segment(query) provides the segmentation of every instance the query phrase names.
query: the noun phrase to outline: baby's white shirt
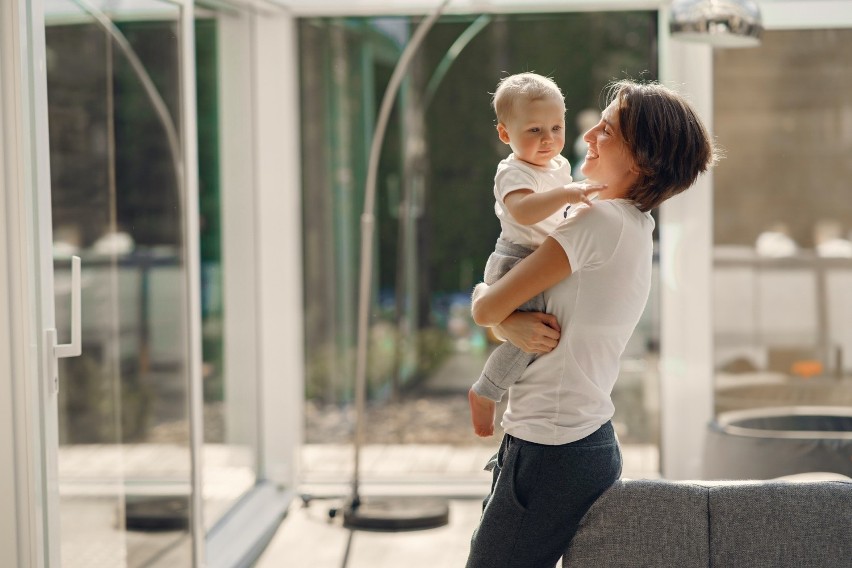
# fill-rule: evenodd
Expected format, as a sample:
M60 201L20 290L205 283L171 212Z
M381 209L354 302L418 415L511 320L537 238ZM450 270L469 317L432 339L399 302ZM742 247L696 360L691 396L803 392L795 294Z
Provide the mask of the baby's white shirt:
M529 189L536 193L545 192L572 182L571 167L567 159L560 155L551 160L547 167L534 166L517 158L512 153L498 164L494 182L495 212L501 224L501 237L509 242L531 248L537 248L565 217L565 209L560 209L545 219L533 225L522 225L513 218L504 204L504 199L509 193L521 189Z

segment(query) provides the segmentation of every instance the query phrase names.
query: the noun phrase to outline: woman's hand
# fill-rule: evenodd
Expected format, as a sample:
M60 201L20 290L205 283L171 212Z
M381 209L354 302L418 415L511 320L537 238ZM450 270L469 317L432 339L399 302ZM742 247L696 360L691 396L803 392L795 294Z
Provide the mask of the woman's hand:
M501 337L507 340L525 352L541 354L552 351L558 343L561 329L555 316L546 313L536 312L513 312L502 323L494 327L494 331Z

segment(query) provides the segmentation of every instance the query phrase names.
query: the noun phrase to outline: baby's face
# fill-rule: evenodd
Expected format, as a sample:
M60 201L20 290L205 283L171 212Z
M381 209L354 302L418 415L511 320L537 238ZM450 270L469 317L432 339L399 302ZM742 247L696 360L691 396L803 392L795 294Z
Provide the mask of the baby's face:
M546 167L552 159L561 153L565 142L565 123L564 119L565 109L563 101L555 98L516 102L512 117L505 122L498 124L498 132L502 141L510 145L516 157L526 162L537 166Z

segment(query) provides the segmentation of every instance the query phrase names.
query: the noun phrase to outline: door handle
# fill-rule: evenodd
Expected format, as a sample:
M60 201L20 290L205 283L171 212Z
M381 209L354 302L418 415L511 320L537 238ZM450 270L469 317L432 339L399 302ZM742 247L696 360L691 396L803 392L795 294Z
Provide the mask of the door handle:
M48 375L48 380L53 393L58 392L58 359L79 356L82 352L81 329L81 259L77 256L72 256L71 273L71 342L67 344L58 344L57 333L56 329L46 329L46 351Z

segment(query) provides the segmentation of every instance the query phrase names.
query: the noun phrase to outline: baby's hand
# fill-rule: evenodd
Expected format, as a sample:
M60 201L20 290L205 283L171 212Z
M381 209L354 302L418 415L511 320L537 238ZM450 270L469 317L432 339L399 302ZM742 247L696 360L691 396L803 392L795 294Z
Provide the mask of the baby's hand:
M566 198L566 202L570 205L581 203L592 205L590 196L606 188L606 184L591 183L583 182L575 182L561 186Z

